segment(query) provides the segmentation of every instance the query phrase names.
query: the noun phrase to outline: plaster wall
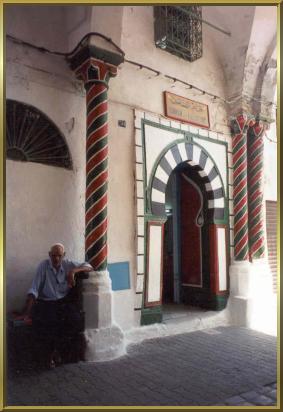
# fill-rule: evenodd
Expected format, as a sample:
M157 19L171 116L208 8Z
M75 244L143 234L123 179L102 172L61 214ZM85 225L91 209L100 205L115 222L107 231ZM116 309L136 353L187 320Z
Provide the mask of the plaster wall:
M110 101L109 106L109 115L110 129L109 138L109 173L108 196L108 263L114 263L128 261L130 266L130 289L113 292L114 306L113 318L123 329L127 329L132 326L139 326L139 320L137 313L133 311L135 294L136 272L137 271L135 258L136 254L135 243L135 201L134 192L135 188L134 173L134 147L133 132L134 134L133 113L131 108L126 105L121 104ZM118 120L125 120L127 127L118 127Z
M80 261L84 261L84 202L85 168L84 142L85 116L84 97L69 80L67 67L61 65L59 77L55 74L59 68L56 60L33 51L27 51L20 47L7 48L6 81L7 86L6 93L7 98L14 99L35 106L49 117L57 126L64 135L70 150L73 162L73 171L45 165L7 160L6 169L6 272L7 298L7 310L19 309L22 305L39 261L46 258L51 244L59 241L65 244L68 257ZM46 69L43 73L39 68L45 65ZM44 64L47 58L48 65Z
M277 199L277 144L275 143L276 139L276 125L274 122L266 133L266 136L264 142L264 192L265 200L269 200L276 201ZM271 141L267 139L273 140Z
M140 70L135 66L125 63L120 67L117 78L112 80L109 96L112 100L125 103L136 108L140 108L160 114L164 114L163 91L167 90L209 105L211 129L220 132L228 132L227 113L222 102L199 92L177 82L173 84L165 75L173 76L196 86L213 94L224 97L225 93L225 79L223 69L218 57L217 46L213 40L209 27L203 24L203 58L191 63L155 47L154 40L153 6L59 6L9 5L6 14L6 27L7 33L40 46L49 48L53 50L66 51L73 49L81 38L91 31L99 32L110 38L124 50L126 59L142 63L161 72L160 76L156 77L153 73L145 69ZM58 57L58 68L61 64L63 57ZM46 24L46 14L50 23ZM44 65L41 69L45 70Z
M126 62L121 65L117 78L113 79L110 91L110 98L116 101L120 101L136 108L163 115L164 111L163 91L168 91L209 105L210 129L225 133L229 132L227 113L221 101L212 98L186 86L168 79L163 76L168 75L182 80L218 96L224 96L225 81L222 69L214 52L215 46L206 32L207 28L203 25L203 58L190 63L154 46L154 23L152 6L124 6L123 25L121 47L125 53L126 59L148 66L160 72L159 76L146 69L141 69Z
M59 128L65 136L73 161L74 171L44 165L7 160L6 179L7 191L6 195L7 211L6 219L7 231L6 247L7 253L7 311L21 308L26 292L29 287L39 261L47 257L50 244L60 240L65 244L68 257L78 260L84 260L84 230L85 154L85 124L86 118L84 90L75 82L66 65L62 63L59 71L57 58L42 56L39 52L24 49L14 45L7 50L7 98L18 100L35 106L48 116ZM133 155L134 151L133 138L133 112L128 106L109 103L109 133L109 221L108 239L109 249L109 263L130 261L130 281L131 289L113 292L114 308L114 319L124 330L136 324L133 304L134 276L135 271L133 219L134 207ZM117 127L119 118L126 120L126 128ZM44 66L45 72L39 69Z
M66 16L64 8L60 7L60 5L54 5L52 11L50 10L50 6L42 4L30 5L21 5L5 4L4 9L5 29L7 34L11 35L25 41L58 51L66 51L67 40L66 21Z
M254 20L248 49L245 64L245 73L243 81L243 92L256 97L260 97L262 91L257 89L262 85L262 77L265 73L267 69L267 65L276 47L277 12L277 7L263 6L256 7ZM271 83L272 88L273 90L275 85Z
M52 119L65 136L73 159L74 171L68 171L43 165L7 161L7 259L7 293L8 311L21 305L38 261L45 257L51 242L60 241L65 243L68 255L80 260L84 258L84 201L85 179L85 94L81 83L76 80L63 58L44 54L29 48L7 42L7 97L34 105ZM113 292L113 301L114 320L124 329L138 325L139 316L133 309L135 296L137 264L136 260L135 227L136 212L134 200L135 192L134 169L134 107L164 115L163 91L167 90L209 105L211 129L230 141L226 110L220 102L178 83L174 84L163 76L155 77L152 72L125 63L118 69L118 76L110 80L109 99L109 201L108 209L109 223L108 237L109 263L128 261L130 265L130 289ZM203 58L193 63L188 63L155 47L153 39L153 11L151 6L127 6L119 16L123 16L121 47L126 53L126 58L141 62L158 70L162 73L174 76L220 96L224 94L225 83L221 67L214 52L214 47L208 36L204 36L205 41ZM70 15L65 17L66 22L49 14L59 27L47 33L44 24L46 13L42 13L30 21L29 17L20 13L16 20L8 20L8 32L21 37L22 32L27 34L26 40L47 47L66 50L65 46L71 38L65 36L65 32L74 33L82 24L86 28L91 20L88 14L82 13L74 26L70 25ZM114 23L110 13L105 13L105 8L102 13L105 28ZM118 120L126 120L126 128L118 127ZM54 43L59 36L60 42Z
M229 101L241 95L243 86L244 70L246 55L249 44L249 40L256 7L254 6L243 5L239 7L238 5L224 5L216 6L203 6L203 18L218 27L230 33L230 36L216 30L207 25L207 35L213 38L216 45L215 52L219 59L224 73L226 83L225 92L225 96Z

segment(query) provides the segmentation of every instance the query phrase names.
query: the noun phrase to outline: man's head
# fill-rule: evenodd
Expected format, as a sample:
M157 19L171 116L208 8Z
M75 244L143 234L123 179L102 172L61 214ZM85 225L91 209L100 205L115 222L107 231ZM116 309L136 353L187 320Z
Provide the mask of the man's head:
M53 267L57 269L61 266L62 261L65 255L64 245L60 243L57 243L51 246L49 254Z

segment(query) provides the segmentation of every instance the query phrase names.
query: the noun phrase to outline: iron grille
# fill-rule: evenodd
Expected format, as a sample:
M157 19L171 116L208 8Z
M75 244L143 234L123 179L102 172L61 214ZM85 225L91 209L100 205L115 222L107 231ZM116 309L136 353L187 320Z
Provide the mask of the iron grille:
M188 61L194 61L202 56L202 10L201 6L154 6L154 16L155 20L154 24L155 32L155 42L156 46Z
M65 168L72 169L72 162L69 150L64 137L55 124L44 114L34 107L14 100L8 99L6 105L6 155L8 159L41 163Z

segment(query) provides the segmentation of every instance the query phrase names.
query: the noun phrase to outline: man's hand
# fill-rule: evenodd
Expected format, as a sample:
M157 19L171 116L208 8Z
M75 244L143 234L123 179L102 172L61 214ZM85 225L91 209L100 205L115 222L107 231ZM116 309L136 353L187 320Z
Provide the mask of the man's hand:
M75 279L74 279L76 271L73 269L74 270L70 270L67 275L67 279L68 287L72 288L73 287L75 286Z
M26 324L32 324L32 319L30 315L28 314L23 313L21 314L13 315L13 320L20 320L24 322Z

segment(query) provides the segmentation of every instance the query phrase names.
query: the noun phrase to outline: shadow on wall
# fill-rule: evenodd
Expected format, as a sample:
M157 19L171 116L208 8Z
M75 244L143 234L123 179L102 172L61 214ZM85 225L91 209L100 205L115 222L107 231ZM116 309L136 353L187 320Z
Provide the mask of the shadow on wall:
M27 291L35 273L36 268L40 261L48 257L48 252L51 244L61 241L65 244L67 257L78 259L83 255L83 243L84 205L79 193L81 189L77 183L76 176L72 171L45 165L7 160L6 175L6 293L7 311L15 309L22 305ZM71 256L70 251L76 251L77 256Z

